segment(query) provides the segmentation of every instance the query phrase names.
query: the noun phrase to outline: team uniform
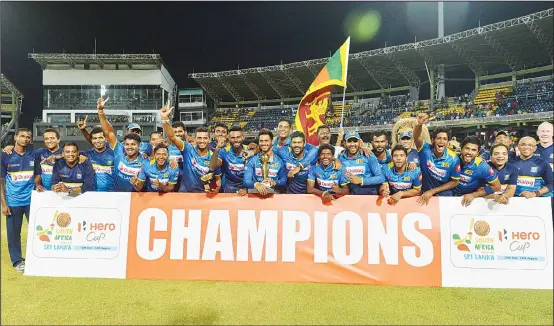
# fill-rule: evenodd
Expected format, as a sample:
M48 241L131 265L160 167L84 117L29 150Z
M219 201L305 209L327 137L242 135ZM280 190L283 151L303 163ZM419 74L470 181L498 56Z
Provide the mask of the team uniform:
M46 148L35 149L35 152L39 159L39 163L41 168L41 178L42 184L45 190L51 190L52 181L52 172L54 164L48 162L40 163L42 161L54 155L62 155L62 149L60 146L56 151L52 152Z
M553 173L548 163L545 161L537 157L532 157L526 160L519 158L514 161L513 165L519 169L519 173L515 195L517 196L526 191L533 192L546 186L549 192L541 196L544 197L553 197Z
M490 152L486 150L482 150L480 154L479 153L479 157L486 161L490 161L491 155L491 153Z
M111 192L115 191L114 170L114 153L108 144L103 152L97 152L94 148L87 151L80 153L85 156L86 156L91 163L95 174L96 184L97 191L102 192Z
M291 139L289 135L285 141L283 146L279 146L279 137L276 137L273 141L273 143L272 148L274 153L276 153L276 151L284 147L288 147L290 145Z
M261 158L261 152L252 157L248 160L245 168L243 186L248 189L253 189L256 182L262 182L263 180ZM282 188L282 187L286 186L287 180L287 171L284 163L278 156L274 154L271 159L268 163L269 165L268 178L276 182L275 189Z
M415 148L411 148L409 152L408 151L407 162L408 164L413 162L414 163L419 167L420 165L419 155L417 150Z
M24 261L21 251L21 231L23 220L23 214L29 220L31 198L32 191L34 188L34 175L40 172L40 161L36 152L26 148L25 153L19 154L15 150L10 154L1 152L0 177L5 180L5 196L7 204L12 214L6 217L8 248L12 264L15 267Z
M424 192L438 187L452 180L456 180L460 179L460 161L456 153L449 149L446 149L441 158L437 158L432 147L429 143L425 142L419 150L420 166L422 174L422 191ZM452 196L452 190L448 190L435 195L439 196Z
M218 157L221 161L221 171L226 181L222 188L224 193L234 193L243 188L243 183L245 166L245 162L243 159L242 154L237 155L231 145L227 145L219 150ZM249 146L243 145L243 151L247 151Z
M383 166L383 172L387 183L389 184L390 194L394 194L400 191L404 191L412 189L420 190L422 183L422 176L420 168L415 168L414 170L410 171L406 168L404 172L400 174L397 172L393 162L391 162L388 164Z
M554 169L554 150L553 146L554 144L552 144L545 148L540 144L538 144L536 150L534 154L535 157L538 157L547 162L550 166L553 171Z
M481 157L476 157L469 163L461 167L460 177L460 181L456 187L452 191L454 196L462 196L466 194L472 193L482 186L486 183L490 184L498 179L498 177L494 169L487 164Z
M68 167L66 160L63 158L56 161L53 168L52 177L52 186L61 182L68 188L74 188L81 187L81 193L85 193L87 191L96 191L96 182L92 163L88 160L82 163L78 163L72 167Z
M132 192L136 191L130 181L133 177L138 175L140 171L143 166L149 163L148 159L141 158L140 152L135 160L129 162L129 159L125 153L123 145L119 142L117 142L115 148L113 148L114 156L114 179L115 191L120 192Z
M179 171L176 167L175 169L171 168L167 162L163 169L160 170L155 160L153 160L143 166L138 175L138 179L143 182L145 182L146 188L148 192L160 192L160 189L152 184L151 181L157 179L160 183L165 185L170 184L176 185L179 175Z
M348 151L339 156L339 159L345 167L346 173L348 175L353 175L361 177L362 181L361 185L349 184L351 194L358 195L374 195L378 194L379 185L386 181L381 168L375 155L372 155L368 157L359 152L355 157L351 158L348 157Z
M179 192L204 193L204 183L201 179L201 177L209 173L210 169L210 162L213 152L209 149L207 154L203 156L199 154L196 147L193 147L189 142L184 142L184 147L182 151L183 163L183 168L181 172L181 182ZM221 175L221 170L219 167L214 171L214 175Z
M332 194L336 194L332 189L333 184L337 184L343 187L349 185L349 180L346 176L346 170L344 166L341 167L341 169L336 169L333 162L326 167L318 163L312 166L309 171L308 175L307 180L315 182L315 188L321 191L326 191Z
M299 158L295 158L291 147L282 147L276 154L284 161L287 172L295 169L298 164L301 162L304 168L294 176L294 178L289 179L287 183L287 193L292 194L307 194L307 188L306 181L307 181L309 172L312 166L316 164L318 155L318 148L313 146L309 150L307 145L305 148L303 157ZM307 164L304 162L310 162Z
M390 150L385 149L385 157L386 158L382 159L377 158L377 155L373 149L373 153L377 159L378 162L381 166L382 167L390 163L392 158L392 156Z
M499 181L501 185L501 190L494 194L503 194L505 191L508 185L512 185L516 186L519 173L518 169L513 164L509 163L505 164L503 168L499 170L493 164L489 162L490 167L495 170Z

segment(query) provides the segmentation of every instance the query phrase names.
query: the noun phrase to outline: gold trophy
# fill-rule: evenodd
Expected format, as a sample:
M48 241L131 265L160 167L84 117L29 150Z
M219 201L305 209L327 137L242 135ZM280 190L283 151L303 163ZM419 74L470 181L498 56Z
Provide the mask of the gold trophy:
M269 156L265 154L264 154L260 156L261 165L261 169L263 181L261 183L269 189L267 189L267 193L274 193L275 191L271 186L271 184L267 181L265 181L269 179ZM260 193L255 189L249 189L248 192L251 193Z
M205 191L212 192L217 188L217 185L216 180L212 171L210 171L210 172L200 177L201 181L203 181Z

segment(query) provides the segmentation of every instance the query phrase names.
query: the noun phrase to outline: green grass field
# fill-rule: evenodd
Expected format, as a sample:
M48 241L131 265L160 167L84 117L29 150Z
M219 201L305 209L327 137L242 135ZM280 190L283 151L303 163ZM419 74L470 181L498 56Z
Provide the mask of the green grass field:
M521 290L415 288L399 287L296 284L243 283L121 280L27 277L18 273L11 267L7 247L5 220L2 216L1 324L8 324L186 324L481 324L548 324L553 325L553 291Z

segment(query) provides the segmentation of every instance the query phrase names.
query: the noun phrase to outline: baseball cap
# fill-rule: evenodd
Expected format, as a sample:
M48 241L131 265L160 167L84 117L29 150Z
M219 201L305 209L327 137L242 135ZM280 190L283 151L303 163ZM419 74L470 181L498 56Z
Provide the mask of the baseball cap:
M509 137L510 136L508 132L504 130L499 130L501 131L497 131L495 134L495 138L496 137L501 134L503 134Z
M142 130L139 124L135 123L130 123L127 127L128 130L137 129L138 129L142 131Z
M413 137L413 135L411 131L404 131L406 132L401 132L399 133L400 139L401 139L405 137L413 138L411 137Z
M361 138L358 132L354 131L349 131L345 134L345 138L343 139L347 140L351 138L355 138L359 140L361 140Z

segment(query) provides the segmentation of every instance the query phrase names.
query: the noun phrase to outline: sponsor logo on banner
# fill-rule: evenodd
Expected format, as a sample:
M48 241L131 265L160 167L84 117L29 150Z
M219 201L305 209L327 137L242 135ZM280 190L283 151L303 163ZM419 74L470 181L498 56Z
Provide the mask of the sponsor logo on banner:
M62 212L56 208L43 207L36 212L34 229L37 241L33 241L33 252L35 256L43 258L113 259L119 255L122 217L118 210L110 209L94 208L94 215L90 214L90 210L86 208L65 208Z
M544 223L538 216L486 216L454 215L450 221L451 241L451 259L454 266L462 268L522 270L542 270L548 265L546 247L546 231Z
M367 205L368 201L377 200L378 196L365 196L363 202L358 196L342 197L333 202L332 210L323 204L319 197L307 195L281 195L261 200L257 198L238 198L234 195L221 194L208 200L204 195L187 194L187 205L183 207L181 193L162 197L151 197L146 201L139 195L131 194L127 278L242 281L347 283L393 285L441 286L441 256L438 200L432 200L429 206L421 207L416 205L415 198L407 198L403 207Z

